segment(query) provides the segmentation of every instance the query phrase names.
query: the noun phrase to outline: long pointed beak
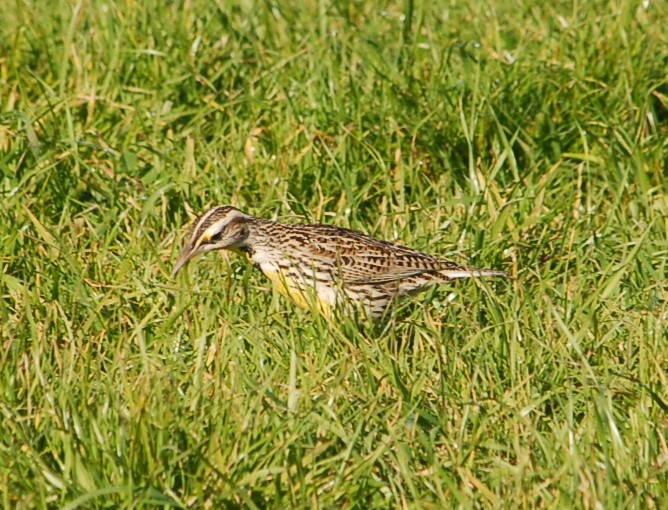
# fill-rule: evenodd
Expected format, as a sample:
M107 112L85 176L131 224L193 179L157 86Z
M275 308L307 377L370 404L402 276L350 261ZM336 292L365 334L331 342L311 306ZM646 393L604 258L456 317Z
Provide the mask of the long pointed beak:
M186 247L181 254L175 265L171 274L172 278L185 266L194 255L194 251L190 250L189 247Z

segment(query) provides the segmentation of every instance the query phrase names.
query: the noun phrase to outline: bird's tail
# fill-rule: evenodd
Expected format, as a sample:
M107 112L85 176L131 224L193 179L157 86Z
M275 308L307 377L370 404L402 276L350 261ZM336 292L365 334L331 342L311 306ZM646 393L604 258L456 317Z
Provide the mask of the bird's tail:
M449 279L475 277L486 277L490 276L497 277L507 277L510 275L506 272L501 270L487 269L472 269L458 268L456 269L447 269L439 271L440 274Z

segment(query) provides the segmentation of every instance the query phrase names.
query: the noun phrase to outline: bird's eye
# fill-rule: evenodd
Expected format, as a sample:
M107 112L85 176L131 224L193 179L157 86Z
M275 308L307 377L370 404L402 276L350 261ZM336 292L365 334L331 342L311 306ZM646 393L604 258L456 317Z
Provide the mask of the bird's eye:
M225 231L225 228L222 228L221 230L216 233L210 238L209 242L217 242L221 240Z

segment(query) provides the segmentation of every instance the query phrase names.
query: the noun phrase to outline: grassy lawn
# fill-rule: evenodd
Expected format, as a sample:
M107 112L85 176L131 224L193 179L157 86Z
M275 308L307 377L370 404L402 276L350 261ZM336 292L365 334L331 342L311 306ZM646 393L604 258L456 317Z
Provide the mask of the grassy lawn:
M586 2L495 0L460 2L299 2L8 0L0 13L0 507L7 508L606 508L667 508L668 491L668 4L657 1ZM266 278L239 257L209 253L173 280L169 277L189 221L213 204L232 204L256 216L341 225L475 266L509 270L514 279L454 282L404 302L387 322L374 327L345 316L329 319L296 308L272 291Z

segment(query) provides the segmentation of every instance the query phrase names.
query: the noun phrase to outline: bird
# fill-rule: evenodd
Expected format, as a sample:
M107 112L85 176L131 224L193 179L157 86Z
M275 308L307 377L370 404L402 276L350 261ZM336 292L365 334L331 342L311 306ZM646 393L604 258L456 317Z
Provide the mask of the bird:
M326 314L341 306L362 309L372 320L378 320L386 314L396 299L454 279L467 277L508 276L505 271L493 269L470 269L453 262L398 244L377 239L353 230L325 224L289 224L253 216L229 205L220 205L208 209L194 221L184 247L173 269L172 278L195 257L214 250L226 250L243 255L269 279L278 292L302 308L315 309Z

